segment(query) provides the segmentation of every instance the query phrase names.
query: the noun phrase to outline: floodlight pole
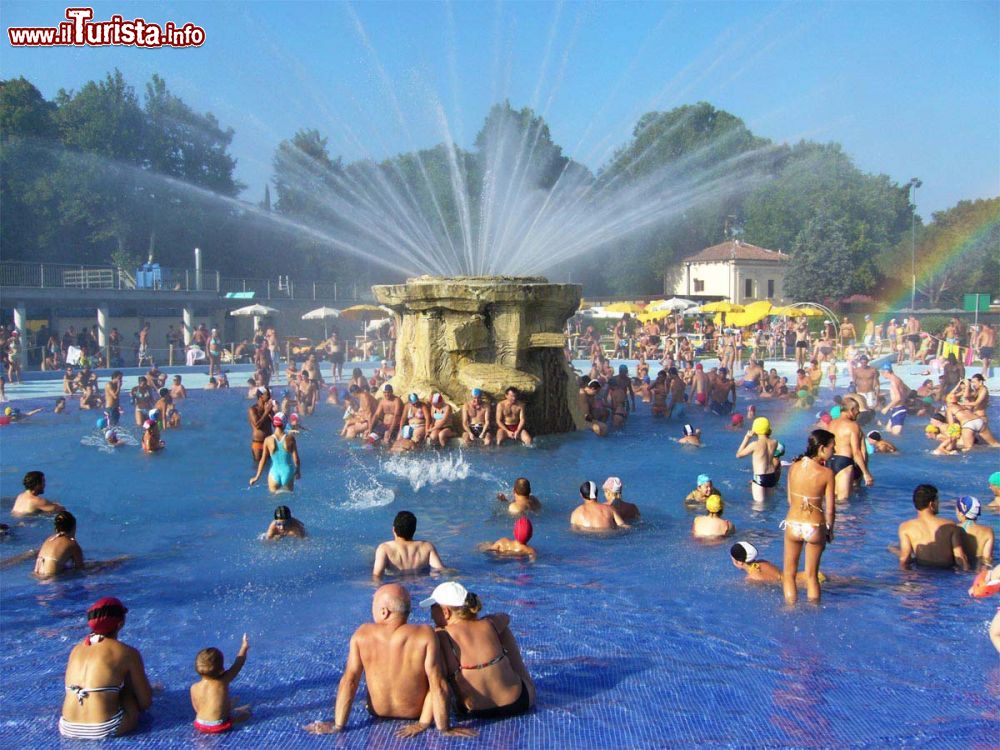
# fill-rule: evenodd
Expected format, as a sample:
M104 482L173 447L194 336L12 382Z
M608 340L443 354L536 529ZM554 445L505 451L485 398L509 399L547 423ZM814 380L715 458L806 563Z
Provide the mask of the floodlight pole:
M910 306L911 314L915 307L916 278L915 271L915 196L917 188L922 187L922 181L918 178L911 178L908 187L910 191L911 215L911 302Z

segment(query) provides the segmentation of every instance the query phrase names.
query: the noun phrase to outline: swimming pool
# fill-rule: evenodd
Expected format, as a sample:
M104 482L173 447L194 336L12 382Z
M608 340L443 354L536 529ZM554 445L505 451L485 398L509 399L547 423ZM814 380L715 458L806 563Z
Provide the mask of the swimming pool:
M347 733L333 738L308 736L298 727L317 718L329 719L351 632L370 617L373 546L389 537L392 516L403 508L418 514L418 538L433 539L457 578L483 598L486 611L507 611L538 690L538 710L515 720L477 724L479 739L447 741L449 746L474 748L739 747L996 747L999 731L1000 662L985 633L996 603L968 598L969 574L899 570L885 546L895 542L898 521L913 515L910 493L917 482L932 481L946 500L960 494L986 495L985 477L998 465L998 454L982 450L960 457L930 457L916 419L898 441L903 455L875 457L876 486L840 507L836 538L823 557L823 570L848 580L825 586L822 606L783 607L779 588L749 587L728 560L729 541L714 545L696 543L688 536L692 515L681 502L700 472L708 472L726 495L726 514L767 559L780 563L784 491L761 512L750 509L749 462L733 459L742 433L723 430L718 419L691 417L705 432L705 449L677 446L680 421L654 421L644 406L624 431L601 441L590 433L539 439L534 449L513 447L391 458L337 439L340 417L322 408L300 440L304 477L286 502L312 535L304 544L259 542L277 502L263 487L245 488L251 473L243 393L191 392L183 430L164 434L169 446L162 455L144 456L135 447L106 453L91 440L94 413L42 414L0 432L0 494L5 516L26 470L46 471L49 496L66 504L79 519L78 538L89 560L132 555L121 567L43 585L30 578L30 563L3 572L0 594L0 746L78 746L56 735L66 655L84 633L83 610L100 595L118 595L131 610L121 639L142 650L150 678L163 686L135 736L113 741L131 747L440 747L446 741L432 733L410 742L393 737L398 722L373 722L356 700ZM222 648L229 664L245 630L251 637L251 653L232 692L253 706L254 720L228 736L195 737L188 694L196 651L211 644ZM641 506L642 527L611 538L580 537L567 528L580 481L613 475L624 480L624 498ZM523 474L545 506L534 522L538 562L499 561L476 552L475 543L510 534L511 522L494 497ZM772 402L757 402L792 456L800 451L811 416ZM51 529L49 520L31 520L0 546L4 558L38 545ZM407 583L415 599L426 595L438 581L428 576ZM430 622L425 611L415 610L412 622Z

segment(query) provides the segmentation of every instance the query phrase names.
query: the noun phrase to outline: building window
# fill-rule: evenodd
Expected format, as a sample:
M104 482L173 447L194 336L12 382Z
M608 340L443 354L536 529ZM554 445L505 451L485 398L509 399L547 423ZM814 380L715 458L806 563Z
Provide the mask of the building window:
M772 299L775 295L775 280L769 279L767 282L767 298Z
M694 287L694 293L700 293L704 292L705 284L704 280L698 279L693 279Z
M753 279L747 278L744 283L744 297L751 300L754 296L753 291Z

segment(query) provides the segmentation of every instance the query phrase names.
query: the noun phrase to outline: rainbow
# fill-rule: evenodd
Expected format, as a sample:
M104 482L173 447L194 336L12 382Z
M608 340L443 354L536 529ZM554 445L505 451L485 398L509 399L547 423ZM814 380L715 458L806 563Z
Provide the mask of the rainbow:
M916 271L918 289L942 270L959 260L972 250L1000 225L1000 198L975 201L960 223L932 237L930 244L924 243L917 248ZM888 302L890 311L909 307L911 290L911 275L904 266L900 275L888 278L888 293L883 296Z

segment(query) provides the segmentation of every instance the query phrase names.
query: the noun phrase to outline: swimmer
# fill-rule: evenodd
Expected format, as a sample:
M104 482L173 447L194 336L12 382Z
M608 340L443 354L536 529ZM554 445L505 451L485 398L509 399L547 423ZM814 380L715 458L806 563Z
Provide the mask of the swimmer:
M148 454L154 453L165 448L165 442L160 438L159 425L159 412L155 409L151 409L148 414L149 418L142 425L144 432L142 438L142 447L144 452Z
M293 517L288 506L282 505L276 508L274 512L273 520L270 524L264 536L265 540L271 540L285 538L305 538L307 535L304 525L297 519Z
M137 380L137 385L132 389L130 393L134 407L136 427L141 427L146 420L148 411L152 407L154 399L154 392L147 383L147 376L139 376Z
M502 538L492 543L483 543L478 546L480 552L492 552L506 556L526 556L534 559L537 554L536 550L528 544L533 534L533 528L531 522L526 516L522 516L514 524L513 533L514 539Z
M417 450L421 444L416 441L414 427L410 425L405 425L400 429L398 438L393 444L390 450L395 453L411 452ZM374 433L369 437L373 445L378 440L378 435Z
M899 567L904 570L915 564L923 566L949 568L958 565L963 571L971 568L963 547L963 531L959 526L938 516L939 504L938 489L932 485L922 484L916 487L913 493L913 504L917 511L917 517L900 524L898 529L899 541Z
M697 538L715 538L728 536L734 533L736 529L733 523L722 518L724 504L720 495L714 494L707 499L705 506L707 515L695 517L692 524L692 535Z
M778 481L778 475L774 470L773 461L777 443L771 436L771 428L769 420L765 417L757 417L752 424L752 429L746 433L736 453L737 458L752 457L752 465L753 477L751 484L752 495L755 505L762 505L771 494ZM750 442L756 436L756 440Z
M30 471L25 474L22 483L25 490L17 495L11 511L11 516L28 516L43 513L57 513L65 510L64 506L56 502L49 500L42 496L46 486L46 479L44 473L37 471Z
M269 490L273 493L282 490L294 491L294 481L301 478L301 465L295 437L285 433L285 415L280 412L272 416L273 433L265 439L256 475L248 482L251 486L258 481L269 458L271 463L267 478Z
M988 507L995 508L1000 508L1000 471L995 471L988 477L988 484L992 497Z
M834 472L837 499L843 500L848 498L859 477L863 477L866 486L871 487L874 483L874 479L869 470L867 462L867 452L863 447L862 433L857 421L860 410L860 403L854 398L845 397L839 416L834 417L829 430L835 435L835 450L826 465Z
M710 496L714 494L722 497L722 493L716 489L709 475L703 473L698 476L696 482L696 488L689 493L684 500L687 505L704 504Z
M105 394L104 403L110 428L117 426L121 412L120 407L120 398L123 380L123 373L117 370L113 372L109 381L105 386Z
M198 732L209 734L218 734L228 731L236 724L241 723L250 718L249 706L232 707L229 692L229 686L244 666L249 647L248 636L244 633L241 645L233 662L229 669L224 670L223 655L219 649L212 647L203 649L196 655L195 668L201 679L190 687L191 702L196 715L193 725Z
M743 429L745 419L743 413L733 413L730 418L730 423L724 428L730 431L735 431Z
M53 410L54 413L58 414L65 413L66 401L65 397L59 396L56 400L55 406Z
M276 411L276 406L271 396L270 390L263 386L254 386L251 390L255 396L256 402L247 409L248 421L251 428L251 451L253 463L259 463L265 454L263 448L265 441L273 432L272 417Z
M894 453L898 452L897 446L888 441L883 439L881 432L873 430L866 433L866 450L870 453Z
M498 501L508 503L508 512L512 515L517 515L529 512L536 512L541 510L541 503L531 492L531 485L527 478L521 477L516 479L512 489L513 501L509 500L506 494L502 493L498 493L497 497Z
M956 511L957 521L964 534L962 539L967 558L981 569L991 567L994 541L994 530L989 526L976 523L981 513L981 503L977 498L969 496L961 496L956 501Z
M746 582L781 585L782 579L781 570L771 562L759 558L759 552L753 544L743 541L732 546L730 550L731 561L734 566L746 573ZM796 584L800 587L805 586L807 580L804 571L796 574ZM820 582L826 582L827 578L823 573L819 573Z
M604 401L600 396L601 384L598 380L589 380L579 390L578 398L584 419L589 425L591 430L597 435L601 437L605 436L608 431L607 420L609 415L609 411ZM653 411L656 416L656 406L655 397L656 391L654 386L654 402Z
M729 414L735 410L737 403L736 383L728 377L728 368L720 367L718 371L718 377L710 384L709 409L714 415L723 416Z
M697 447L701 447L701 430L693 427L689 424L684 424L682 431L682 437L678 439L678 444L688 445L692 445Z
M580 488L582 503L572 512L570 520L571 525L574 530L589 531L601 531L619 528L629 528L628 524L622 516L612 506L597 502L597 485L592 481L585 481Z
M623 388L618 378L611 378L607 385L607 393L606 397L612 416L612 425L617 429L622 429L625 425L629 415L629 407L628 394Z
M173 382L170 391L172 397L175 401L182 399L187 398L187 392L185 387L182 383L182 375L175 375L173 378Z
M928 425L925 429L927 436L939 440L938 446L932 451L932 455L955 455L962 452L962 448L959 442L962 434L961 427L957 424L952 424L947 426L943 432L934 425ZM936 427L936 431L931 430L932 427Z
M833 433L825 430L815 430L810 433L805 452L793 461L789 471L787 484L788 510L785 518L778 527L784 531L784 555L782 573L782 587L786 603L795 604L798 596L797 585L799 559L804 547L805 553L805 573L807 596L810 602L818 603L821 596L819 573L820 561L826 544L832 541L835 522L835 475L827 465L835 450L836 439Z
M447 403L441 393L436 392L431 396L430 415L430 428L427 439L428 444L436 444L446 448L450 440L454 435L452 428L453 414L451 405Z
M415 514L405 510L397 513L394 519L392 529L393 537L391 541L381 543L376 550L373 572L373 577L378 580L388 571L404 574L409 573L422 573L431 570L441 570L445 567L433 543L413 539L418 524Z
M104 435L105 443L110 446L114 447L118 447L124 444L122 440L119 437L116 429L112 428L105 431Z
M34 575L42 579L55 577L69 570L82 570L84 566L84 558L82 550L75 537L77 523L75 517L69 512L64 510L57 513L53 518L54 534L46 539L39 550L34 569Z
M620 478L616 477L610 477L604 482L603 489L606 502L605 504L614 509L626 522L631 523L639 519L640 515L639 509L635 504L622 500L622 482Z

